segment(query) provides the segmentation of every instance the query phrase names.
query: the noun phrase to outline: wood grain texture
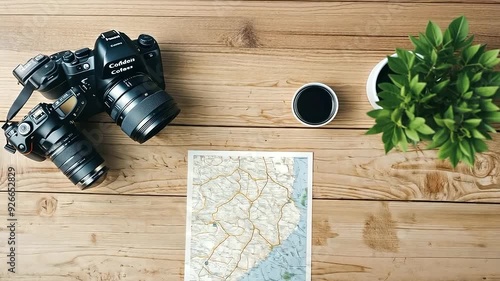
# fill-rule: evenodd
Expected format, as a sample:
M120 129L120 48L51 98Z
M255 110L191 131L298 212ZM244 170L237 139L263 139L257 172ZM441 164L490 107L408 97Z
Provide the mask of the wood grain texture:
M0 14L43 15L76 15L74 14L97 16L122 16L126 15L141 16L226 16L234 17L258 14L263 16L269 14L290 17L299 14L303 16L312 14L326 17L330 15L356 14L361 15L374 16L387 11L393 13L400 12L401 16L408 15L408 20L416 18L426 18L430 15L435 15L467 13L480 17L480 13L476 12L482 7L488 7L494 9L498 0L476 0L468 1L462 0L442 1L394 1L390 0L380 1L286 1L280 0L276 1L212 0L189 0L185 1L177 0L129 0L125 1L113 0L104 3L97 0L87 1L85 6L68 0L49 0L44 3L34 3L28 0L22 0L15 3L9 2L2 2ZM410 14L409 10L417 8L424 12ZM485 15L490 11L482 10ZM304 20L304 16L296 20ZM346 25L349 21L341 24ZM426 8L429 13L425 13Z
M341 111L329 128L367 128L374 123L364 114L371 109L366 97L365 83L372 67L397 47L410 47L407 35L423 30L430 14L436 9L442 12L433 19L442 24L447 23L451 18L465 10L470 17L471 29L477 36L478 42L486 43L492 48L500 48L500 41L494 24L498 19L499 5L473 4L458 4L451 7L441 4L364 3L291 2L286 4L277 2L249 2L235 3L223 9L216 9L211 1L166 2L152 12L158 13L155 17L139 16L106 17L95 16L3 15L0 24L0 29L11 30L0 35L0 83L3 93L0 97L0 116L4 116L20 89L11 73L16 65L41 52L49 54L56 51L92 46L98 33L115 27L134 37L143 32L154 34L162 45L167 90L175 97L183 111L174 123L185 125L295 127L299 125L290 113L290 103L295 90L306 82L319 81L331 85L339 96ZM248 24L257 41L250 47L241 32ZM24 112L45 99L39 93L30 101ZM282 10L279 21L273 15ZM100 118L101 122L109 122L109 118ZM230 17L218 12L230 13ZM195 4L200 9L191 9Z
M91 124L81 124L81 129L95 144L111 169L105 181L93 190L80 191L50 162L34 162L21 155L0 151L0 221L6 222L7 188L7 169L13 167L17 169L18 273L10 276L5 269L8 231L5 224L0 226L0 273L0 280L93 281L183 280L186 202L187 150L313 151L314 156L312 280L356 281L361 280L400 281L500 280L500 140L497 135L490 143L490 152L479 155L473 169L462 165L453 170L447 162L437 160L435 151L393 152L385 156L380 136L363 136L366 129L374 123L366 115L370 107L365 95L365 82L372 67L397 47L411 48L408 36L423 31L430 18L444 28L453 18L463 14L468 18L477 43L487 43L489 48L499 48L500 0L394 0L315 1L135 0L86 1L50 0L38 3L28 0L0 2L0 121L21 89L11 72L17 65L38 54L92 46L98 34L109 29L121 30L134 38L141 33L152 34L161 44L167 89L178 102L182 112L172 125L145 144L133 143L105 113L94 117ZM336 119L324 129L305 129L291 115L291 98L298 86L311 81L323 82L333 87L340 99L340 111ZM20 114L24 114L39 102L49 102L36 93Z
M84 127L83 132L98 144L98 148L111 170L103 183L99 187L84 192L123 194L140 194L186 196L187 151L191 149L209 150L296 151L314 151L314 198L329 199L372 199L483 202L500 202L500 144L498 137L489 143L491 152L478 156L475 168L460 166L454 170L448 163L436 159L435 151L412 151L405 154L396 152L384 156L383 145L379 136L364 136L364 130L298 129L230 128L215 127L171 126L147 143L140 145L133 142L115 124L103 124ZM2 160L0 166L0 190L6 190L6 171L10 165L18 170L18 186L21 191L54 192L78 192L79 190L49 161L39 163L17 154L11 155L2 150Z
M335 90L339 99L339 112L336 118L328 127L333 128L369 128L374 122L365 114L372 109L366 97L365 82L373 66L387 54L387 52L365 52L327 51L311 53L299 50L288 51L266 50L258 54L244 53L165 52L164 60L167 90L176 99L182 111L174 123L185 125L230 126L299 127L300 125L291 114L291 100L296 90L307 82L318 81L328 84ZM0 116L5 116L20 89L11 73L14 66L8 68L4 66L0 68L0 86L4 90L0 98ZM50 102L39 94L35 94L19 116L23 114L40 102ZM103 122L110 122L109 116L101 116L95 120ZM14 61L8 57L6 65L15 65L21 59ZM362 62L359 57L365 57Z
M312 280L441 280L498 280L500 276L499 260L500 240L496 234L500 231L500 205L447 204L443 203L389 203L354 201L334 201L314 200L313 252ZM18 252L18 274L9 276L4 269L0 271L0 279L5 280L122 280L183 280L185 217L185 199L168 197L43 194L19 193L17 215L19 222L17 230ZM0 243L0 263L6 264L6 245L4 239ZM6 196L0 196L1 205L6 205ZM2 227L0 231L1 236L7 235L7 229ZM6 221L3 212L0 220ZM390 238L383 233L393 233ZM436 267L440 270L427 270Z

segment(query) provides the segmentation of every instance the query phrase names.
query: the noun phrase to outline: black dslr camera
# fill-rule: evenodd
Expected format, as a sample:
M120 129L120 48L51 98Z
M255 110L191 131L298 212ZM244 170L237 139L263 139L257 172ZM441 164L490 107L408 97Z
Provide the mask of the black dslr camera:
M108 171L102 157L96 152L91 143L76 127L74 122L83 121L98 113L106 111L128 136L137 142L142 143L154 136L173 120L181 112L172 97L166 93L161 56L158 44L153 37L143 34L133 41L123 33L113 30L101 34L96 41L94 49L85 48L75 51L64 51L48 56L40 54L14 69L13 74L24 87L9 111L6 122L3 126L7 139L6 150L12 153L19 151L33 160L40 161L50 158L69 179L83 189L92 185ZM21 122L11 122L12 119L24 105L35 89L49 99L57 99L53 104L42 103L33 108Z

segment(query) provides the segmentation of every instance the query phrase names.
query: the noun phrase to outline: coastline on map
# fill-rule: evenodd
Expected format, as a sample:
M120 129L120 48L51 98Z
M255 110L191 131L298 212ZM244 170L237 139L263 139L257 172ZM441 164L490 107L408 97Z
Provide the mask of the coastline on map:
M308 225L308 208L312 208L312 206L308 206L310 201L307 197L311 197L309 185L309 163L308 158L294 158L294 170L295 180L293 186L293 200L296 206L300 211L300 220L296 230L279 246L275 247L271 252L266 259L262 261L244 276L239 281L267 280L269 278L273 280L298 281L310 281L309 257L310 253L308 238L311 234ZM282 264L288 264L285 269ZM263 276L265 274L272 274L272 276L267 275Z

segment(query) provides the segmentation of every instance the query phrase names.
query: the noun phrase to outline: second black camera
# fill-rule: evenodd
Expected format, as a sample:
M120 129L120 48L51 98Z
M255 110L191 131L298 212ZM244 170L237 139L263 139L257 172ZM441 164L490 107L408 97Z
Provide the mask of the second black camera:
M128 136L136 142L143 143L155 135L171 122L180 112L175 101L165 90L161 55L158 43L153 37L143 34L133 41L123 33L113 30L101 34L97 39L93 50L86 48L75 51L62 51L49 56L40 54L14 69L13 74L24 87L23 91L11 110L4 128L7 139L6 149L11 152L19 151L38 162L50 158L73 182L84 188L90 186L101 177L107 170L102 159L72 123L81 121L105 110ZM39 104L19 123L10 120L26 101L20 96L32 90L39 90L46 98L58 100L53 104ZM60 161L56 161L55 153L64 157L59 156ZM81 146L82 142L86 144L85 150ZM40 113L45 117L37 119Z

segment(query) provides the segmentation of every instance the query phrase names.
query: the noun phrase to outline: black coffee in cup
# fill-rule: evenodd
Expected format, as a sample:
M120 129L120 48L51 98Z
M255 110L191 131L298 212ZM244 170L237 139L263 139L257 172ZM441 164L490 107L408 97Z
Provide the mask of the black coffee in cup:
M303 86L296 94L293 101L293 111L297 119L306 125L311 126L320 126L325 125L331 121L336 115L338 108L338 102L335 93L328 86L318 83L313 83Z

